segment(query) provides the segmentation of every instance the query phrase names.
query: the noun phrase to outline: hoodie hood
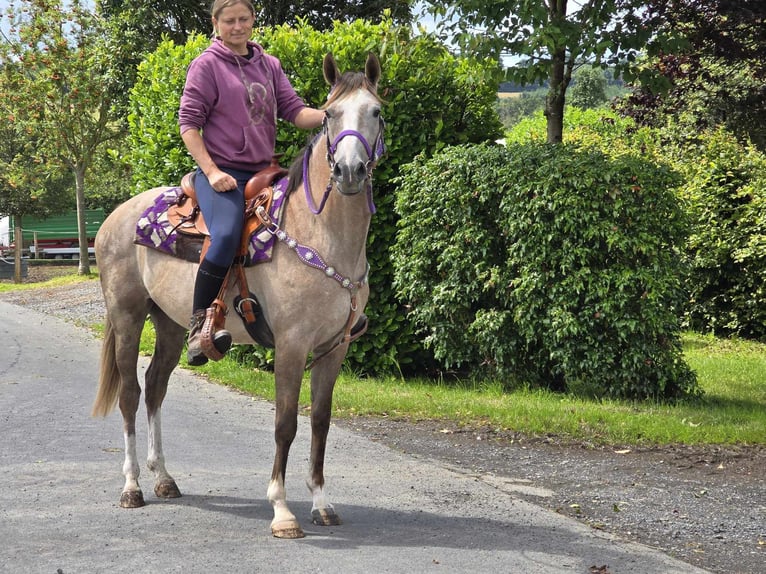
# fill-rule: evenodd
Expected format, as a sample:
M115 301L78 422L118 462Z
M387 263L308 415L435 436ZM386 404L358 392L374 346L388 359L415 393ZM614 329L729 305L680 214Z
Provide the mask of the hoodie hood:
M237 54L227 47L218 36L209 47L208 50L214 54L218 58L229 63L244 65L258 62L264 58L264 50L260 45L252 41L248 41L247 45L252 48L253 52L252 58L248 58Z

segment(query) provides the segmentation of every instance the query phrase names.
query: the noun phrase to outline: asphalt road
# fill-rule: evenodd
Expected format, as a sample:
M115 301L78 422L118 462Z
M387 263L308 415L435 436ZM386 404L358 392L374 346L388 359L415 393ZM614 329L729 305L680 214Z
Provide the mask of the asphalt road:
M301 519L307 537L294 542L270 537L271 508L265 496L273 457L272 404L255 400L178 368L173 375L163 412L164 446L168 467L185 496L168 502L154 497L152 475L142 466L142 482L147 506L127 511L117 506L122 483L123 443L119 411L102 420L89 417L96 386L100 342L88 331L35 311L0 302L0 574L195 573L317 572L368 573L539 573L664 574L704 572L647 547L621 540L514 497L498 484L399 453L340 427L331 428L326 465L329 496L345 523L328 529L310 524L311 500L303 482L307 469L309 432L307 420L301 420L288 471L287 492L292 511ZM146 460L144 409L140 410L139 457ZM149 360L141 360L139 368L144 371Z

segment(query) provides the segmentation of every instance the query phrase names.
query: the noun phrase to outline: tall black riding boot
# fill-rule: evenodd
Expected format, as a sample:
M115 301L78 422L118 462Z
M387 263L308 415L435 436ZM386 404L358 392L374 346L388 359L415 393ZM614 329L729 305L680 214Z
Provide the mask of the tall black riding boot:
M202 348L202 328L205 322L207 310L218 295L226 275L228 268L216 265L206 260L202 260L196 277L194 293L194 310L190 322L188 340L187 361L189 365L196 366L203 365L209 360ZM232 341L230 333L224 329L213 333L213 343L217 351L224 355L229 349Z

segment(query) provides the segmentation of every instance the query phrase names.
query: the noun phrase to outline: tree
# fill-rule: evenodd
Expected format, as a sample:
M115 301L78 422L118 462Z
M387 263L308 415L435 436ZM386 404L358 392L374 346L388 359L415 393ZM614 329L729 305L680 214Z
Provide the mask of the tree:
M762 150L766 150L766 128L762 120L766 112L766 62L762 56L766 49L766 4L761 0L653 0L648 3L646 17L661 23L671 33L683 36L686 42L682 49L660 54L646 66L665 77L673 87L667 94L657 94L640 85L621 107L621 111L645 125L663 125L667 116L679 117L688 130L694 133L723 124L741 139L749 139Z
M80 257L79 274L90 273L85 222L85 178L101 146L119 136L123 130L120 108L114 104L120 82L120 72L115 63L120 61L121 45L111 41L104 20L90 11L82 1L56 2L49 0L31 0L11 3L9 9L11 24L8 41L0 45L0 56L16 89L20 128L35 137L30 161L44 162L49 174L65 168L74 178L79 237Z
M153 52L165 37L178 45L186 43L192 33L207 35L212 34L210 0L141 0L129 2L122 0L98 0L99 11L107 18L115 20L128 38L136 43L133 55L138 58L134 65L141 61L139 56ZM359 18L375 22L381 21L384 11L388 10L393 21L400 24L409 24L412 18L410 7L412 0L355 0L348 2L333 2L326 0L305 0L298 2L253 2L258 13L257 24L263 27L270 27L285 24L295 25L300 19L319 30L331 29L334 21L349 22Z
M506 70L506 79L526 85L548 81L549 88L546 100L547 140L552 143L562 142L563 118L566 91L575 69L586 61L603 68L611 65L627 75L633 73L633 63L641 50L649 55L672 46L671 38L657 33L650 22L638 16L643 0L586 0L573 9L568 0L546 0L539 2L524 0L500 0L489 3L482 0L452 0L442 3L429 0L430 10L438 20L438 26L444 38L451 36L463 50L491 55L499 59L503 54L518 60ZM649 70L643 70L643 80L648 81L651 75Z
M594 108L604 104L607 100L606 91L607 81L602 70L597 67L587 66L583 66L576 71L574 75L574 83L571 89L571 96L569 99L569 104L583 109Z
M384 11L388 10L392 21L397 24L404 25L410 24L412 20L411 8L412 0L353 0L346 2L341 2L326 0L302 0L293 2L256 2L256 7L259 11L259 22L264 26L275 26L283 24L295 25L302 20L317 30L328 30L332 28L334 21L351 22L360 18L372 22L380 22L383 17Z
M67 193L67 182L47 174L44 164L35 158L34 143L35 139L29 131L29 123L24 121L23 116L27 110L20 109L15 105L18 99L17 87L13 81L14 75L11 70L17 63L5 62L0 73L0 214L12 216L14 224L14 235L16 247L14 251L15 263L15 274L14 278L17 283L21 281L22 230L24 216L45 217L60 210L72 200L71 193Z
M152 51L165 37L177 43L184 43L192 33L212 33L210 10L211 1L205 0L141 0L127 2L123 0L99 0L98 4L101 14L107 18L119 18L128 29L138 32L145 44L141 52Z

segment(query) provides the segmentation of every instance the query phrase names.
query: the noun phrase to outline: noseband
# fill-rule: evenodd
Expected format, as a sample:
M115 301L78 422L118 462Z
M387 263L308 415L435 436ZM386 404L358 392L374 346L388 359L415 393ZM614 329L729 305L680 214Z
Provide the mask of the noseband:
M327 141L327 153L326 157L330 170L331 175L319 206L315 205L311 191L308 173L308 165L313 145L309 147L304 156L303 169L304 190L309 208L313 214L318 215L323 211L333 185L332 173L337 163L334 156L340 142L345 138L351 136L357 138L364 147L368 157L366 164L367 199L369 211L373 215L376 211L372 196L372 173L379 159L385 152L384 133L385 123L382 117L379 118L379 129L374 149L366 139L363 134L356 130L343 130L331 142L327 122L327 116L324 117L322 131Z

